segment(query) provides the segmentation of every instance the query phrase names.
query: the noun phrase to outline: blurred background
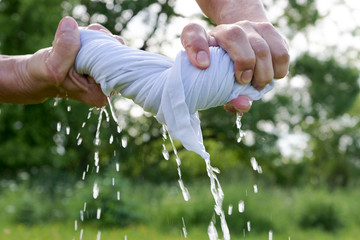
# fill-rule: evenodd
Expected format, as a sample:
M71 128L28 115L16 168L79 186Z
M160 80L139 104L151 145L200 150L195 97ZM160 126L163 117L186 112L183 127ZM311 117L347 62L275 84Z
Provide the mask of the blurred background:
M252 109L242 117L242 129L247 134L239 144L234 116L225 112L221 107L200 112L205 145L211 156L212 165L220 169L219 178L225 193L223 206L233 239L330 239L358 239L360 232L360 177L360 105L359 88L360 50L360 2L355 0L263 0L271 21L288 39L292 57L289 75L284 79L277 81L277 87L261 101L254 102ZM90 108L84 104L68 100L51 99L41 104L33 105L0 104L0 239L207 239L207 226L214 215L212 198L204 162L200 157L183 149L179 143L175 142L181 161L182 178L191 195L190 202L184 201L178 182L177 166L169 139L164 140L159 122L130 101L115 95L113 102L121 127L120 134L113 119L107 120L104 110ZM98 22L116 34L121 35L129 46L174 57L182 49L179 37L186 23L195 22L211 30L213 23L204 17L194 1L188 0L0 0L0 53L9 55L33 53L41 48L51 46L58 22L65 15L73 16L81 27ZM170 154L169 160L164 159L164 147ZM99 189L99 197L93 198L94 188ZM94 165L99 159L99 169Z

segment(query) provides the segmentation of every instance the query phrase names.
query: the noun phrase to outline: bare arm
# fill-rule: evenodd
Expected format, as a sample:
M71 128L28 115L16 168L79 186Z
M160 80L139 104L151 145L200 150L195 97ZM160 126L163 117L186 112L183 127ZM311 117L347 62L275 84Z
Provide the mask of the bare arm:
M91 79L77 74L73 66L77 53L80 48L80 36L77 24L73 18L65 17L59 24L52 47L38 50L35 54L16 56L10 56L0 55L0 102L30 104L42 102L48 98L55 97L71 98L95 106L101 106L105 105L107 101L101 90L100 86Z
M198 4L204 13L217 24L227 24L234 23L240 21L246 20L256 22L267 22L269 21L264 10L263 5L260 0L196 0Z

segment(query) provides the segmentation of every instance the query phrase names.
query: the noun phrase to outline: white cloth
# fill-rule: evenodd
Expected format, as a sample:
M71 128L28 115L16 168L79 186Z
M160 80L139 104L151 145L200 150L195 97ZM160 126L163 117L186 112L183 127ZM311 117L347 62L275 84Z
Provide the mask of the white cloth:
M120 44L117 40L102 32L87 30L81 30L81 48L77 56L75 66L77 71L82 74L87 74L93 77L100 84L105 95L109 95L114 90L118 91L125 97L132 99L147 111L153 114L160 123L166 124L170 135L181 142L186 149L196 152L205 159L209 157L204 147L200 124L197 111L219 106L226 103L240 95L246 95L256 101L273 88L274 83L269 84L264 90L258 91L249 84L243 85L237 84L234 78L233 63L227 53L219 47L210 47L211 66L204 70L197 69L190 63L185 51L180 51L174 61L164 56L135 49Z

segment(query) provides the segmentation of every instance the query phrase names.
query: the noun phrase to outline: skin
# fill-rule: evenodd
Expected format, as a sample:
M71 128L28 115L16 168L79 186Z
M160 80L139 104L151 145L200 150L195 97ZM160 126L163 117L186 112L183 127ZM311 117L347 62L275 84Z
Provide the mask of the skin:
M220 46L227 51L230 57L234 62L235 79L241 84L246 84L251 83L256 89L261 90L274 79L279 79L285 77L288 71L290 59L287 43L283 36L279 33L269 21L262 4L259 0L197 0L198 4L204 13L218 25L208 33L204 28L197 24L189 24L183 30L181 37L182 43L193 65L201 69L207 68L210 64L209 51L209 46ZM232 113L241 113L248 112L253 101L247 96L240 96L224 106L226 110Z
M54 38L53 47L42 49L31 55L12 56L0 55L0 102L29 104L40 103L51 97L59 97L75 99L93 106L101 107L107 104L107 98L102 92L100 87L92 78L78 74L74 69L74 64L76 56L80 48L80 35L77 23L73 18L65 17L60 22ZM88 29L106 32L111 35L108 30L100 25L90 25ZM120 37L112 35L116 39L123 43Z

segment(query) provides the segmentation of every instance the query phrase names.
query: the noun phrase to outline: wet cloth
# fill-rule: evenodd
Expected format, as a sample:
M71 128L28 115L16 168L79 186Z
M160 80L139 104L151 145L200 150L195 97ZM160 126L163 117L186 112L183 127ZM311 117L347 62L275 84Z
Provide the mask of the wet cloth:
M222 105L241 95L247 95L253 100L259 100L263 95L274 87L274 83L268 84L264 90L258 91L249 84L241 85L235 81L233 63L227 53L219 47L210 47L211 66L204 70L197 69L190 63L185 51L179 52L175 61L161 55L139 50L120 44L117 40L102 32L87 30L81 30L81 48L77 56L75 66L78 73L91 75L100 85L105 95L109 96L114 89L123 96L131 99L146 111L152 113L160 123L166 124L170 135L181 142L186 149L196 152L205 159L209 157L204 147L198 111Z

